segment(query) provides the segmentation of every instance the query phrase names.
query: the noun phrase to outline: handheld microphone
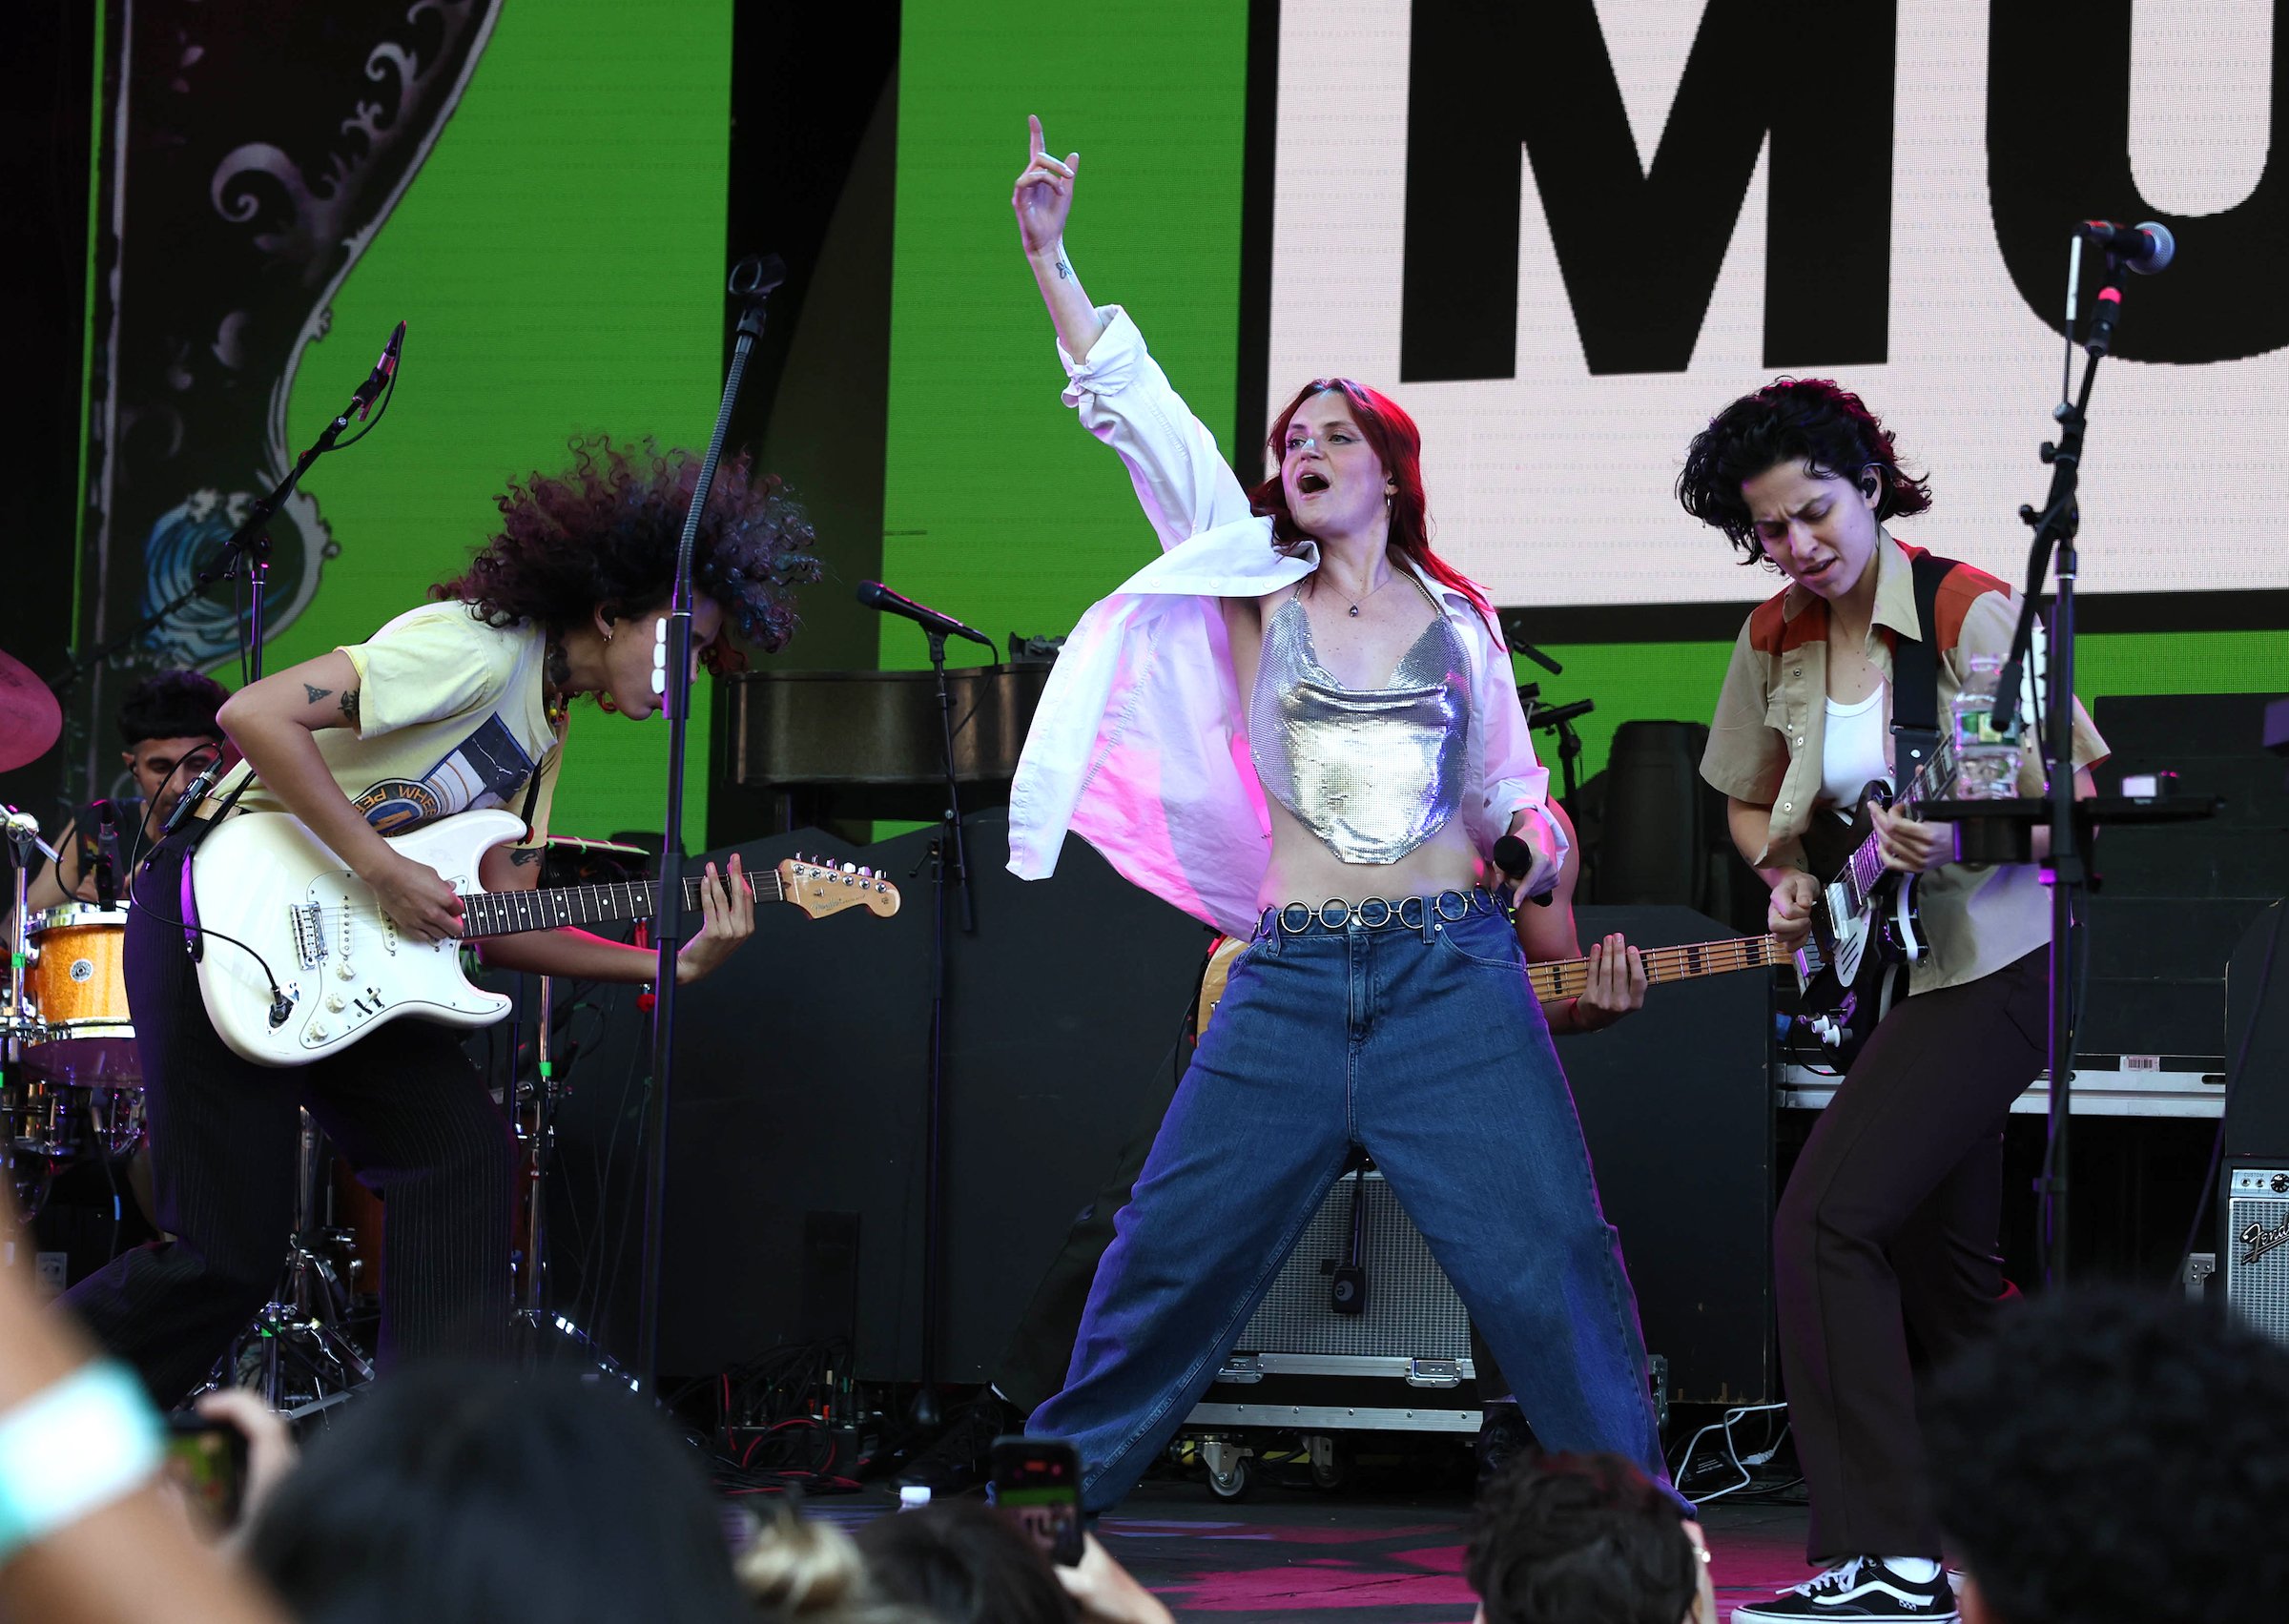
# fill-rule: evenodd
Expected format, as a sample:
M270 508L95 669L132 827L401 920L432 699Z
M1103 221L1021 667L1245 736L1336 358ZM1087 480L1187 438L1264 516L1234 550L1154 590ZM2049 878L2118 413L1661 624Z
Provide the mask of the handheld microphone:
M402 319L394 330L369 377L354 393L351 404L343 414L344 418L354 416L362 421L397 369L407 324Z
M1514 887L1522 885L1534 867L1534 849L1515 835L1507 833L1497 839L1493 848L1492 856L1496 866L1508 878ZM1546 889L1531 898L1538 905L1546 907L1552 905L1553 890Z
M118 877L125 868L125 862L120 851L118 833L113 802L107 798L94 803L98 818L98 830L93 877L100 906L108 910L116 906L118 895Z
M2076 228L2079 235L2110 255L2130 271L2146 276L2159 273L2173 261L2176 247L2174 236L2166 226L2151 220L2132 227L2100 220L2085 220Z
M942 636L959 636L984 646L998 654L999 650L992 639L950 616L909 599L877 582L864 582L856 589L857 602L884 612L900 615L915 621L928 630Z

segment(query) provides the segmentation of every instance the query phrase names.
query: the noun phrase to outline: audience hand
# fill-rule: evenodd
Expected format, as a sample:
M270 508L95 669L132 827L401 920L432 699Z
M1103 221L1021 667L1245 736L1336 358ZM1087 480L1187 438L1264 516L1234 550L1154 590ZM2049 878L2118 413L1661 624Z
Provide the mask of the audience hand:
M235 1549L279 1486L299 1463L299 1449L283 1417L267 1408L252 1393L240 1388L225 1388L201 1394L195 1407L201 1416L234 1426L248 1441L246 1474L237 1521L224 1543L227 1549Z
M1114 1560L1093 1534L1084 1536L1084 1554L1079 1566L1056 1568L1057 1576L1080 1606L1085 1618L1108 1624L1172 1624L1172 1615L1165 1605Z

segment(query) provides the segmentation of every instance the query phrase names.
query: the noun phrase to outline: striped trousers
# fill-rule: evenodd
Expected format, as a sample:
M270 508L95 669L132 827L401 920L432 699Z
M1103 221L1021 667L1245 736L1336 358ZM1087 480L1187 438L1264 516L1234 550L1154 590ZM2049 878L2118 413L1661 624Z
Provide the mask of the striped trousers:
M515 1134L450 1029L412 1018L387 1023L343 1053L301 1068L258 1067L229 1051L209 1024L176 918L184 853L171 841L135 878L125 947L125 976L144 1074L150 1159L164 1240L131 1250L76 1285L64 1300L107 1348L134 1365L161 1405L173 1405L197 1386L278 1285L292 1231L302 1106L384 1205L385 1284L380 1354L385 1363L439 1355L484 1356L507 1346ZM210 936L208 953L242 951Z

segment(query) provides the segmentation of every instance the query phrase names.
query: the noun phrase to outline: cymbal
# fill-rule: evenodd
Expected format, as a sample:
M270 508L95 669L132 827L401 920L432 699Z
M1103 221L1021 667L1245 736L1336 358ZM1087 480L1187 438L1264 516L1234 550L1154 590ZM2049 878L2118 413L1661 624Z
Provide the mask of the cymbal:
M0 650L0 771L10 771L36 760L55 743L62 730L61 709L55 694L24 665Z

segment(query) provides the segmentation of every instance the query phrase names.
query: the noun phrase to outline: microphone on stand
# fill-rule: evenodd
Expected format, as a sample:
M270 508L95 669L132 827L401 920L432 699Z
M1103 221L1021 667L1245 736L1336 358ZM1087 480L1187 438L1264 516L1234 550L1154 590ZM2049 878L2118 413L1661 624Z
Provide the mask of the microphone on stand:
M113 801L106 798L95 802L98 823L93 877L100 906L108 911L117 905L119 877L126 865L120 851L118 833Z
M927 630L942 636L957 636L980 644L999 654L999 649L992 639L952 617L905 597L878 582L864 582L856 589L857 602L884 612L900 615L915 621Z
M161 828L159 836L163 840L174 833L196 805L202 801L225 770L224 751L217 750L211 760L185 788Z
M389 382L398 367L407 322L401 320L394 330L368 379L354 392L351 403L341 416L346 419L353 416L363 421L378 398Z
M2167 268L2174 258L2176 246L2173 234L2159 222L2150 221L2128 227L2102 220L2087 220L2079 224L2076 231L2083 239L2098 246L2130 271L2144 275L2156 274Z

